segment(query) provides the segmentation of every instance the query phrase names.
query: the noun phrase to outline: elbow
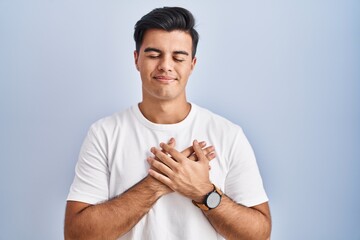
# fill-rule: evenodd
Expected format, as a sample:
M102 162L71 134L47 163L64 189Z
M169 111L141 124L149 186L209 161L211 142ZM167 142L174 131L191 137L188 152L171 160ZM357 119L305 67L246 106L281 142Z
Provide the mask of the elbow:
M266 240L270 240L272 225L270 216L269 218L268 216L263 226L262 225L261 237L262 235L261 239Z
M93 239L92 237L88 236L78 229L75 228L77 227L70 226L65 226L64 233L64 239L67 240L75 240L88 239Z
M64 239L67 240L81 239L81 237L77 233L74 228L71 223L67 223L69 224L65 224L64 231Z
M88 235L84 229L84 225L79 223L76 218L70 218L72 219L67 219L65 220L64 233L64 239L67 240L71 240L90 239L90 236L86 236Z
M270 217L264 216L264 219L254 224L252 229L247 237L243 237L244 239L255 240L270 240L271 234L271 230L272 226L271 219ZM252 233L252 234L250 233L251 231ZM238 239L240 238L235 238Z

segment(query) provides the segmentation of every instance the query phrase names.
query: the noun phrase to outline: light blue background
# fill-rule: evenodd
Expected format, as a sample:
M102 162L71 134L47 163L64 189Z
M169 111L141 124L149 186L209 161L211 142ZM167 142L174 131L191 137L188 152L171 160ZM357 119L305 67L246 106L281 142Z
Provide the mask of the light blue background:
M133 63L133 26L140 17L155 7L180 5L189 8L196 17L201 38L198 50L198 65L189 82L188 95L190 100L230 119L243 127L255 150L269 197L273 218L273 240L360 239L360 145L360 2L355 0L251 1L137 1L53 0L0 0L0 105L1 109L0 140L1 167L0 174L0 239L62 239L65 200L72 180L79 149L90 124L101 117L123 110L141 100L140 81Z

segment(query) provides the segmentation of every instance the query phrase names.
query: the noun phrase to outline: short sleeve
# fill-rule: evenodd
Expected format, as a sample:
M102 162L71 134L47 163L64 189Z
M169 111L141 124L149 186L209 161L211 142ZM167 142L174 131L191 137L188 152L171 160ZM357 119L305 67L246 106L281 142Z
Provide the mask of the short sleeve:
M240 129L233 142L232 141L229 157L229 171L226 178L225 183L225 194L238 203L248 207L254 206L268 201L268 198L264 189L262 180L253 150L242 130Z
M88 132L81 148L77 164L75 170L75 175L67 200L70 201L78 201L93 204L108 200L109 194L109 174L107 157L105 143L105 136L101 136L101 134L97 134L96 127L93 125Z

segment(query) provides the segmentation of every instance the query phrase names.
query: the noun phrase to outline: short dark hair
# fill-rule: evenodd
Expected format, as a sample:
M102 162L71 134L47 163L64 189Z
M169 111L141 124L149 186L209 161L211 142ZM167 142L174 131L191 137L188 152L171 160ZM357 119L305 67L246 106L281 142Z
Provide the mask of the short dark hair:
M190 34L192 39L192 57L195 57L199 36L198 32L194 28L195 24L195 20L191 12L186 9L179 7L165 7L161 8L157 8L142 17L135 25L134 38L136 45L136 51L139 52L144 36L146 31L150 29L161 29L169 32L175 30L179 30L184 31Z

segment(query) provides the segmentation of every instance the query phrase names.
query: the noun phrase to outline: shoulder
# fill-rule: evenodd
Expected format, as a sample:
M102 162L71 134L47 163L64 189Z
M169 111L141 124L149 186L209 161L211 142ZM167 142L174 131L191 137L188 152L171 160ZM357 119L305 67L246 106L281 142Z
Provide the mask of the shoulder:
M211 127L215 130L226 131L226 132L237 133L242 133L243 131L241 127L239 125L224 117L205 108L195 105L194 106L198 114L197 115L201 122L202 121L204 125L207 125Z
M102 118L93 123L90 128L90 131L97 135L99 134L103 134L107 135L113 132L114 132L120 128L125 124L133 122L131 119L133 118L131 108L129 108L125 110L120 112L117 112L111 115Z

